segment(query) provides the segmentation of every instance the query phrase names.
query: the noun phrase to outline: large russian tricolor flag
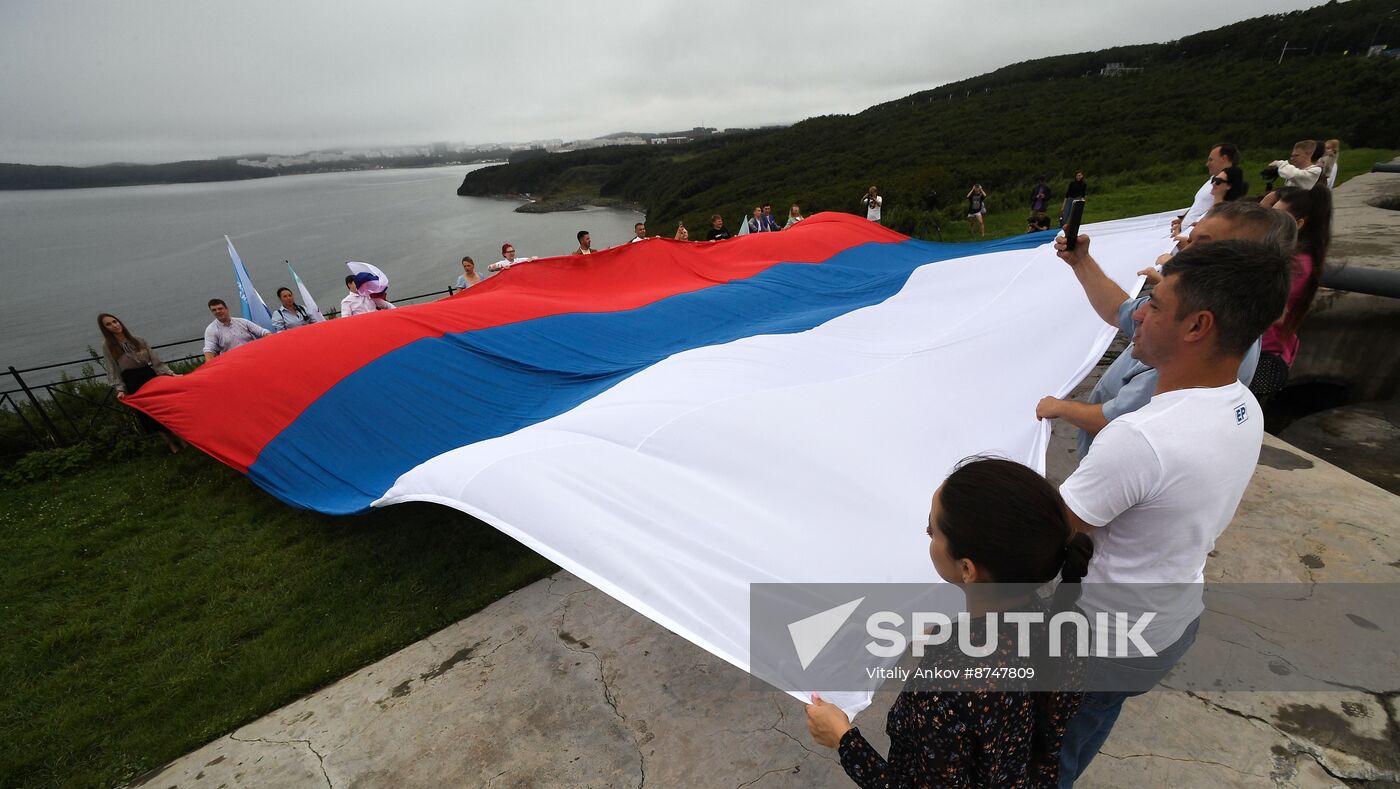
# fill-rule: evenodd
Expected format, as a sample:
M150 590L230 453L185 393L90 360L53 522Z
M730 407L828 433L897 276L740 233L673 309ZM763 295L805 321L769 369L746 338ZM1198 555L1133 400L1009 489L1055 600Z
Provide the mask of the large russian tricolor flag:
M238 348L183 378L158 378L127 400L290 505L343 514L405 501L438 502L475 515L676 633L748 670L748 585L757 582L933 581L924 530L931 493L958 460L975 453L996 453L1043 470L1049 428L1033 416L1040 397L1065 394L1090 370L1114 335L1093 313L1069 268L1054 255L1049 232L967 245L916 241L849 214L821 214L785 231L703 244L654 239L586 256L552 258L521 264L447 300L307 326ZM1131 291L1138 271L1169 246L1166 214L1089 226L1094 254L1110 276Z

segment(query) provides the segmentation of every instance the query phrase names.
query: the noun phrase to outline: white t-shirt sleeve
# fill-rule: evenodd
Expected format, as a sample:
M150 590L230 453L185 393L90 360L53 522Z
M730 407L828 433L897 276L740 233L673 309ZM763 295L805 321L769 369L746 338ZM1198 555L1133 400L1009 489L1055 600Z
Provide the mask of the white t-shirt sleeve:
M1161 480L1162 468L1160 460L1147 439L1131 424L1114 421L1102 430L1094 440L1092 451L1087 454L1076 471L1061 485L1060 492L1066 504L1079 518L1095 527L1104 527L1128 509L1149 499Z

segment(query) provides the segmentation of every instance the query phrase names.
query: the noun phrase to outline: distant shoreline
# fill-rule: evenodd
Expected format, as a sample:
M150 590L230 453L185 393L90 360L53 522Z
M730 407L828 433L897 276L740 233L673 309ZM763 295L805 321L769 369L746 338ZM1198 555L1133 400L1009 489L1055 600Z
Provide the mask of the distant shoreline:
M645 213L643 206L635 202L619 198L611 198L594 196L590 197L581 196L537 199L522 195L497 195L497 197L512 199L524 199L529 201L517 207L514 213L531 214L541 214L563 212L582 211L590 208L619 209Z
M464 159L443 157L386 158L347 162L324 163L275 168L242 165L231 159L199 160L163 164L143 165L116 164L81 167L0 163L0 191L33 191L245 181L288 176L395 169L421 169L456 166L500 164L506 161L499 158Z

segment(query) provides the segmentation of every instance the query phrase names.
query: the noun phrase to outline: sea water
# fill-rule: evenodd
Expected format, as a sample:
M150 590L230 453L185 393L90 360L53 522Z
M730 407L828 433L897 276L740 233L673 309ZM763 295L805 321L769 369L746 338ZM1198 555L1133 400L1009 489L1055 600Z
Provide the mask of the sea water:
M133 332L156 344L199 337L209 322L208 299L223 298L238 315L238 295L223 235L229 235L269 308L276 308L276 289L292 285L285 261L289 260L324 312L339 308L348 259L374 263L391 279L391 299L446 289L461 274L460 257L472 255L483 275L508 241L522 257L567 254L577 247L576 231L591 230L595 250L627 242L640 215L612 208L548 214L515 214L519 201L456 196L464 174L481 165L286 176L245 181L87 189L0 192L0 374L10 365L22 368L86 357L88 347L101 347L96 314L109 311L122 319ZM171 349L166 358L199 352L198 344Z

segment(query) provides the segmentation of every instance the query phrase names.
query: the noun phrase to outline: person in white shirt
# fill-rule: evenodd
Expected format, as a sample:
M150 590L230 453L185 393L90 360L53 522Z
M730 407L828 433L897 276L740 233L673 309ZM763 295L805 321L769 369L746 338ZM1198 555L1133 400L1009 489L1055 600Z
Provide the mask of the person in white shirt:
M1339 155L1340 141L1336 139L1328 139L1324 145L1324 154L1323 161L1319 163L1324 167L1326 182L1329 189L1334 188L1339 162Z
M502 246L503 259L489 265L488 270L494 272L502 271L510 268L517 263L528 262L534 258L516 258L516 251L513 245L505 242Z
M272 321L275 333L312 323L325 321L324 316L313 307L309 310L296 303L289 287L282 287L277 290L277 295L281 303L272 315Z
M882 196L878 195L876 186L871 185L866 194L862 197L862 201L866 208L867 218L869 221L880 222L883 202Z
M218 298L209 300L208 307L215 320L205 329L203 353L206 362L211 361L217 356L252 341L269 335L271 332L255 323L240 317L232 317L224 301Z
M1152 610L1155 614L1139 634L1155 655L1131 649L1128 657L1091 657L1087 664L1087 690L1083 706L1069 724L1061 752L1060 786L1072 786L1107 738L1126 698L1146 692L1171 669L1194 640L1199 621L1204 566L1216 540L1231 520L1257 465L1263 434L1263 414L1256 399L1237 376L1242 357L1255 340L1282 314L1290 286L1290 262L1276 246L1242 239L1192 245L1164 264L1163 277L1134 315L1133 356L1158 370L1158 382L1149 404L1113 420L1097 435L1092 450L1060 488L1072 526L1092 536L1095 547L1078 605L1093 620L1096 613ZM1090 239L1081 235L1073 252L1057 241L1059 256L1072 266L1083 265ZM1094 632L1095 650L1123 642L1112 626Z
M1288 160L1275 160L1270 166L1277 168L1279 176L1283 178L1286 186L1292 186L1306 190L1312 189L1323 175L1323 168L1313 159L1318 145L1315 140L1306 140L1296 143Z
M635 243L646 239L646 228L645 223L639 222L634 225L634 237L627 243Z
M373 295L361 292L360 287L363 283L377 279L373 274L365 273L347 275L345 282L349 293L341 300L340 318L372 313L379 310L396 309L395 305L378 294Z
M789 217L782 229L785 230L792 227L805 218L802 213L802 210L799 204L793 203L790 209Z
M1242 196L1248 190L1238 166L1239 151L1235 145L1221 142L1210 149L1206 162L1208 178L1196 194L1191 205L1181 219L1172 221L1172 233L1178 242L1179 248L1185 248L1194 225L1201 220L1210 209L1219 203ZM1232 178L1237 179L1237 184L1230 183Z

